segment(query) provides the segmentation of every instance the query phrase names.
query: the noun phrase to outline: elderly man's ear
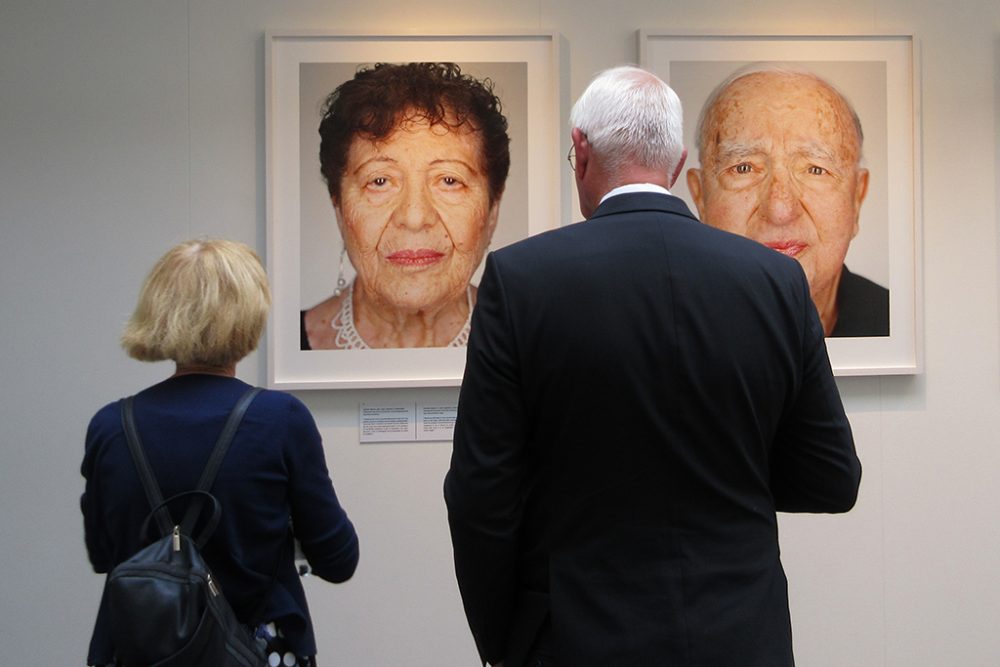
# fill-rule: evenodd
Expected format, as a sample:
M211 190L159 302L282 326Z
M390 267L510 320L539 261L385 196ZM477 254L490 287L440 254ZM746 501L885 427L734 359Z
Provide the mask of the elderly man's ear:
M853 232L851 236L852 240L856 236L859 230L859 222L861 206L867 194L869 183L869 170L864 168L859 168L856 173L855 196L855 219Z
M688 156L688 152L686 148L683 150L679 160L670 178L668 189L673 187L679 177Z
M586 136L579 128L574 127L571 131L571 136L574 148L575 158L574 170L577 177L582 179L587 167L589 163L589 156L590 146Z
M689 192L694 203L698 211L699 218L703 219L703 195L701 179L701 170L697 168L690 168L686 174L686 178Z

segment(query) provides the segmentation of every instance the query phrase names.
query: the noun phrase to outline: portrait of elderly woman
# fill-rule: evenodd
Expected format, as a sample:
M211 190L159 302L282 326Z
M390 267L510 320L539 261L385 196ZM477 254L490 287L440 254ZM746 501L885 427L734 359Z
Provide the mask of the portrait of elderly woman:
M490 77L472 77L456 63L416 62L364 66L326 97L319 126L320 169L342 246L328 254L327 265L336 265L337 279L327 286L329 296L314 304L305 304L300 316L300 346L302 350L339 349L456 347L465 345L477 290L472 281L496 230L511 160L508 123Z

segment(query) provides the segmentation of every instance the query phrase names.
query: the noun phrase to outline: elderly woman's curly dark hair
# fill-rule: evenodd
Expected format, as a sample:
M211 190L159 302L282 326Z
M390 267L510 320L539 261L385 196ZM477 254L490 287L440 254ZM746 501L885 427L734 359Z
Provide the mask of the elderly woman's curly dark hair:
M501 102L493 92L493 82L488 79L481 81L462 73L458 64L424 62L400 64L379 63L359 70L354 78L342 84L327 97L319 130L321 138L320 153L321 170L332 198L339 198L340 184L352 140L356 135L372 141L383 140L405 121L413 119L427 120L431 125L442 124L454 129L466 124L481 134L482 157L489 183L490 203L496 202L503 192L510 165L509 141L506 118L501 114Z

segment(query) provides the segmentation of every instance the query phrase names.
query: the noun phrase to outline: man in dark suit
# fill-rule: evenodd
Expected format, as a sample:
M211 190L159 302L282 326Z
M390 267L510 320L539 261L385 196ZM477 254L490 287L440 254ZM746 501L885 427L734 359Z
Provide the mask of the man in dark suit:
M445 486L458 580L467 616L482 660L495 666L780 666L793 664L786 580L779 558L776 511L845 512L854 505L861 473L851 433L830 368L820 322L799 263L745 238L702 225L669 191L683 164L680 102L669 87L647 71L624 66L598 75L575 105L571 117L579 205L587 221L536 236L489 255L479 291L459 405L453 456Z

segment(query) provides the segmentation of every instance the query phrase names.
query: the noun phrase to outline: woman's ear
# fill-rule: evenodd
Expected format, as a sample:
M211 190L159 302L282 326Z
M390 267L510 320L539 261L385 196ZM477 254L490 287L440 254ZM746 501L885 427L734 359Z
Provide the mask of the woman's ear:
M335 217L339 226L342 226L342 212L340 204L339 204L336 196L331 196L330 200L335 213Z

